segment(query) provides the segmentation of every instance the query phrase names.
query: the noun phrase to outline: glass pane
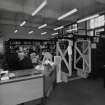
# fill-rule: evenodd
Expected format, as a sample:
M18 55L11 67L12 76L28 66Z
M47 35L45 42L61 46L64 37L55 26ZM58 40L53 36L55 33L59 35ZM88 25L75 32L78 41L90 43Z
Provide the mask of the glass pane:
M91 30L92 29L99 27L104 26L105 18L105 16L103 15L101 16L100 16L96 18L91 19L90 22L90 26L89 24Z
M92 31L88 31L87 35L90 36L94 36L94 32Z
M96 20L92 19L90 21L90 29L96 28L95 27L94 21Z

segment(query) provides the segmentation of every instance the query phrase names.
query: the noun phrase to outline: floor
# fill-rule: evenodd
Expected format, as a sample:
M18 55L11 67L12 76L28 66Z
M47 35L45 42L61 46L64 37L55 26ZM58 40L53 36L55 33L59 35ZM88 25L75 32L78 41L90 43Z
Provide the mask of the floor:
M94 79L96 80L88 79L77 79L79 80L74 80L67 83L62 83L56 86L56 87L52 92L48 98L47 101L46 105L105 105L105 88L103 88L103 80L101 79ZM31 102L29 102L31 103L27 105L37 105L33 102L35 101Z

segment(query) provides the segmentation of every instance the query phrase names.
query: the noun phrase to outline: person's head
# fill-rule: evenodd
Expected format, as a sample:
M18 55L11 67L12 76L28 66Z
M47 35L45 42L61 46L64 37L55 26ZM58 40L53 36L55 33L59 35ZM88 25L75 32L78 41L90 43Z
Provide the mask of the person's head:
M18 47L16 51L17 55L18 53L18 57L21 61L22 59L23 61L25 54L23 50L22 47Z
M23 60L25 56L24 52L18 51L18 58L21 60Z

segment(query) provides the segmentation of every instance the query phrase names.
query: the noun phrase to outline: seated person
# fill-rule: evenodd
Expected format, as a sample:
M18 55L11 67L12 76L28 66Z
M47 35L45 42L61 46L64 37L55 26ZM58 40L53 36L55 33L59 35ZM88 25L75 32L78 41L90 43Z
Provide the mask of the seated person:
M6 55L6 59L8 67L8 69L12 70L16 70L19 69L18 64L19 60L18 55L17 53L11 53L13 54L8 54Z
M25 53L22 49L16 48L16 52L12 53L13 54L8 54L6 58L7 64L8 65L8 69L13 70L19 70L26 69L33 68L33 65L31 60L29 56L27 56L29 55Z
M26 69L33 68L33 65L31 60L29 56L24 54L24 52L18 52L18 57L19 59L18 64L18 68L21 69Z

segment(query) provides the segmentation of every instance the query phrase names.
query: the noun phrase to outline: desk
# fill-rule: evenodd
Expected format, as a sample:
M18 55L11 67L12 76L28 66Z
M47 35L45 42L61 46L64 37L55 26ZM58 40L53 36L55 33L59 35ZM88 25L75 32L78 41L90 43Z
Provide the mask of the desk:
M50 72L48 76L46 76L42 74L41 73L28 76L16 78L4 81L0 81L0 105L15 105L26 102L37 99L42 98L45 96L46 96L46 95L48 91L50 86L54 84L53 83L55 80L57 78L54 77L56 77L54 73L55 73L55 70L51 72L51 74ZM53 78L56 78L51 80L53 81L51 83L50 85L49 82L45 81L49 79L51 82L50 77Z

